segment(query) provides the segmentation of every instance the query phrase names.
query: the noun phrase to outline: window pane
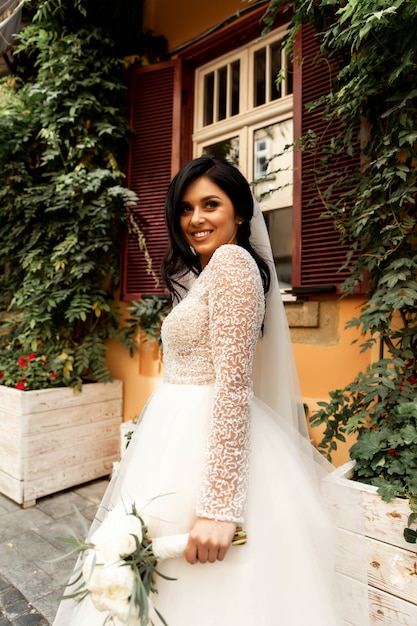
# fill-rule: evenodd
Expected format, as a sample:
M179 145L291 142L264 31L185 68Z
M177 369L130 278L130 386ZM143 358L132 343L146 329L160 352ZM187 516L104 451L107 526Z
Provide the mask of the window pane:
M269 234L276 268L281 289L287 289L292 287L292 251L291 247L292 243L292 209L288 207L281 209L273 210L264 212L264 215Z
M269 154L270 150L269 145L269 137L256 138L255 135L254 144L254 176L255 180L260 179L266 176L267 174L269 163Z
M232 63L231 68L231 115L233 116L239 114L239 106L240 84L240 62L239 60Z
M278 41L270 46L270 56L271 54L270 63L270 86L271 100L275 100L281 97L282 93L282 86L280 82L279 82L277 87L277 78L281 70L281 41Z
M217 120L222 120L226 118L227 108L227 66L218 69L218 113Z
M232 163L237 167L239 166L239 137L232 137L210 145L204 147L203 153L212 155L218 158L226 159Z
M211 72L204 77L204 109L203 122L204 126L208 125L213 123L214 97L214 74L215 73Z
M264 104L266 101L265 89L266 85L265 81L266 61L266 48L261 49L256 51L254 55L254 106L258 106Z
M293 140L293 130L292 119L258 128L253 134L253 170L254 192L257 199L262 202L263 208L274 209L287 207L292 205L293 160L293 153L291 145Z

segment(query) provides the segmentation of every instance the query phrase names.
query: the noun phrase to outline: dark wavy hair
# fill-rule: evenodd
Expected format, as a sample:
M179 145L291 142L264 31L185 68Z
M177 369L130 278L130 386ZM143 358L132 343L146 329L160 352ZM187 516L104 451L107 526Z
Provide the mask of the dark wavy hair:
M250 223L254 210L252 193L249 185L244 177L234 165L227 161L207 155L204 155L187 163L174 177L168 189L165 206L165 220L170 244L161 266L161 274L168 289L175 298L179 298L178 290L183 290L186 286L180 281L190 271L197 275L201 272L201 265L198 257L184 238L180 225L180 219L182 208L182 200L188 186L198 178L205 177L212 181L226 193L233 205L237 216L243 220L237 231L237 244L246 249L251 255L259 268L265 294L268 290L271 281L270 270L267 263L252 247L249 240L251 234Z

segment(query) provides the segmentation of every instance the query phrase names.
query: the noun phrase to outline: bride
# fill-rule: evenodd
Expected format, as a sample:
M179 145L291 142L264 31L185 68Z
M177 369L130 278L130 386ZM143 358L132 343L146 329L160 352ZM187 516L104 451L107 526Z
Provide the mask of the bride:
M166 223L171 245L161 269L175 305L163 324L164 380L147 404L119 470L110 483L91 531L95 531L108 510L120 503L142 503L152 537L190 532L184 556L163 561L159 569L175 581L159 578L152 603L170 626L338 626L342 624L333 583L334 530L319 499L318 474L326 469L317 462L309 442L294 371L289 336L263 217L254 202L248 183L233 164L205 155L186 164L171 182L166 201ZM58 611L54 626L101 626L107 617L87 598L80 603L64 600ZM240 546L230 546L237 525L245 525L248 543Z

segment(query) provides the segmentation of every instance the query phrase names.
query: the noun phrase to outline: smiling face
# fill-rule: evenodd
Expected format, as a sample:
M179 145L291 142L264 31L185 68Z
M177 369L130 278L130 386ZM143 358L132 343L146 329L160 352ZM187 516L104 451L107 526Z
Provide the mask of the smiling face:
M222 245L237 243L237 231L240 220L230 199L223 190L208 178L203 176L192 182L186 189L181 202L180 227L186 241L198 254L202 268L204 268L217 248Z

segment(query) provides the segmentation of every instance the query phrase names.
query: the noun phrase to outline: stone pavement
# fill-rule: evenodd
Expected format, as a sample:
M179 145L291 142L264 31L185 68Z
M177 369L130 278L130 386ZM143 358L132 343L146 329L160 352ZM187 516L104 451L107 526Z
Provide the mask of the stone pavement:
M64 560L55 560L71 551L70 547L56 538L67 534L58 524L67 524L82 538L83 532L74 510L74 504L88 521L92 521L109 479L100 479L87 484L39 499L34 507L25 509L0 494L0 626L47 626L53 622L58 606L58 598L63 592L67 580L74 566L76 556L72 555Z

